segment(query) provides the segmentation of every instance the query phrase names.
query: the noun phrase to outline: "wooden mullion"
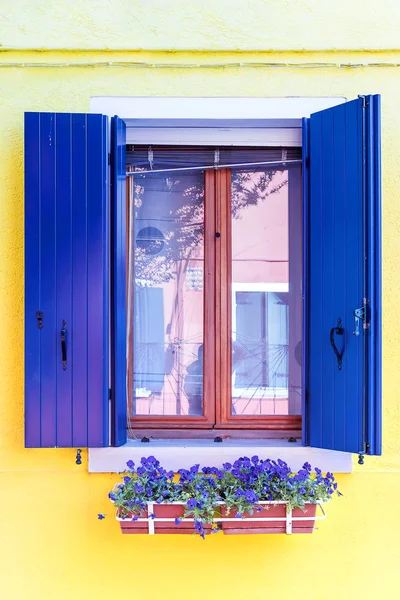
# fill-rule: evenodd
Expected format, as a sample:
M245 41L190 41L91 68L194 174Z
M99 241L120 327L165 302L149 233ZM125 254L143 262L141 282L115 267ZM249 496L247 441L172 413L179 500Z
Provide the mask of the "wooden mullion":
M204 313L203 326L204 359L203 364L203 414L209 423L215 423L216 401L216 350L215 346L216 332L215 307L216 287L216 260L215 256L216 246L216 238L215 234L216 228L215 183L215 174L211 171L205 171L204 176L204 284L203 309Z
M217 217L217 229L221 236L217 238L216 260L217 264L216 301L216 344L217 372L219 376L217 395L217 424L228 421L231 410L232 353L231 348L231 271L232 267L231 234L231 169L221 169L216 172L216 195Z

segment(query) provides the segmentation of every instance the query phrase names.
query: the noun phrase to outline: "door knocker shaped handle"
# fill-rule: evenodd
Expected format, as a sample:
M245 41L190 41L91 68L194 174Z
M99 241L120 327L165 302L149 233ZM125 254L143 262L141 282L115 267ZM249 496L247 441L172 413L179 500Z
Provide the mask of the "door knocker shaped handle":
M338 349L335 343L335 334L339 336L344 336L344 329L342 326L342 320L339 318L337 322L337 326L332 328L330 331L330 342L334 352L337 360L338 370L342 370L342 360L344 352L344 342L341 352Z
M61 338L61 350L62 364L63 370L67 370L67 339L66 341L67 333L67 328L66 321L64 320L62 321Z

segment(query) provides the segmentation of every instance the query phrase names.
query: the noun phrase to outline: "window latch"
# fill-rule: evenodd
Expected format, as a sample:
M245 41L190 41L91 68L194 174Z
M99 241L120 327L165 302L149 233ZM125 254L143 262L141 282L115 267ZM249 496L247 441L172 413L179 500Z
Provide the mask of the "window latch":
M366 318L366 314L365 307L361 307L353 311L354 318L355 324L355 328L353 332L353 335L358 336L360 335L360 326L361 322L365 323L364 322Z

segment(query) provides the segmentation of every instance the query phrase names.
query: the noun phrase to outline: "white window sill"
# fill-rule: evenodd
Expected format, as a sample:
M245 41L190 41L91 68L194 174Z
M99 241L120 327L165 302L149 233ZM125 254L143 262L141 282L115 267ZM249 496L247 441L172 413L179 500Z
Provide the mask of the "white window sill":
M199 463L203 466L212 466L221 467L224 462L231 462L244 455L250 456L257 455L263 459L269 458L273 460L281 459L288 463L293 471L298 471L307 460L313 467L320 467L323 472L330 471L336 473L348 473L352 471L352 457L350 453L340 452L302 446L300 442L291 443L284 440L225 440L221 443L216 443L211 440L190 440L163 439L145 443L135 440L130 440L123 446L116 448L96 448L88 450L89 462L89 472L120 472L125 470L127 461L132 460L137 464L143 456L154 455L166 469L176 470L180 468L188 468L193 465Z

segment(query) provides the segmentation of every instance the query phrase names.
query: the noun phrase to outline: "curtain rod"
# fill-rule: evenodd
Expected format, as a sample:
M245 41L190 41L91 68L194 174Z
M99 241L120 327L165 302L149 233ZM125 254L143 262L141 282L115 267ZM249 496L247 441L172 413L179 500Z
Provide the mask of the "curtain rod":
M278 165L299 164L303 163L301 159L297 159L295 160L254 162L250 163L239 163L219 165L209 165L190 167L175 168L165 169L159 169L140 171L127 171L125 176L132 176L146 174L166 173L171 172L177 172L199 170L208 170L212 169L216 170L220 169L238 167L257 166Z

